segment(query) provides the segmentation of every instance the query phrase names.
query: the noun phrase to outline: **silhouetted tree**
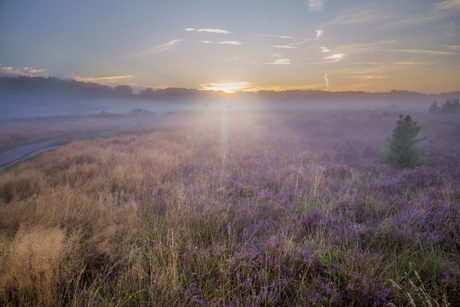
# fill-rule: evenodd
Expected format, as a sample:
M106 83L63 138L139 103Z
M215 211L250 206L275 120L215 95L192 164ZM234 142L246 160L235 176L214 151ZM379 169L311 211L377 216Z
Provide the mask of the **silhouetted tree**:
M445 103L442 106L442 111L446 113L451 113L460 112L460 104L458 99L452 99L454 100L447 99Z
M154 91L152 88L148 88L141 90L139 94L140 97L143 98L149 98L153 97L155 92Z
M429 108L429 112L432 113L441 113L439 112L446 113L456 113L460 112L460 105L459 100L456 98L452 100L448 99L447 99L445 103L443 103L440 107L437 103L437 101L434 101Z
M430 105L429 110L430 113L437 113L441 111L441 107L438 105L437 101L432 101L434 102Z
M133 94L132 88L127 85L119 85L114 88L114 92L119 95L126 96L132 96Z

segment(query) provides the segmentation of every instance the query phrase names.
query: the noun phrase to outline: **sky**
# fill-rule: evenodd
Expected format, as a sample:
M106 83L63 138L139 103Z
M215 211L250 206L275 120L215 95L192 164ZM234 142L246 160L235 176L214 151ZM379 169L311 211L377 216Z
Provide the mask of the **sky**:
M460 0L346 0L160 0L83 0L73 1L51 0L0 0L0 75L52 76L111 85L127 84L135 88L149 87L156 88L177 87L210 90L239 91L306 89L337 91L387 92L394 89L415 91L425 93L460 91Z

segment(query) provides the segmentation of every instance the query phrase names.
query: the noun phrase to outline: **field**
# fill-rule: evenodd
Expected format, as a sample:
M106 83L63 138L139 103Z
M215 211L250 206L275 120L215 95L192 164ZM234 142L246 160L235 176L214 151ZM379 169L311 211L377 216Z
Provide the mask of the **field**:
M5 306L188 306L192 305L223 306L457 306L460 299L460 124L457 114L430 114L424 108L410 113L422 128L421 134L428 138L419 144L426 154L426 164L414 168L396 169L384 162L379 153L402 111L393 109L381 110L241 111L233 109L191 111L174 114L167 120L133 128L117 136L76 141L0 172L0 305ZM60 136L56 129L51 129L50 136Z

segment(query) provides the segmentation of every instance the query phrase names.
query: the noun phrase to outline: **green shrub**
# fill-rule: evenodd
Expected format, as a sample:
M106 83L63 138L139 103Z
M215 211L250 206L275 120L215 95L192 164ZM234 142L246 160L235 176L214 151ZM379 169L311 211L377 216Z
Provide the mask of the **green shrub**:
M417 125L417 122L413 121L409 115L400 115L400 119L396 122L396 126L393 131L392 136L387 138L386 147L381 153L383 158L392 165L400 168L411 167L422 164L424 161L424 156L416 145L418 142L423 140L426 138L417 139L417 136L420 131L421 127Z

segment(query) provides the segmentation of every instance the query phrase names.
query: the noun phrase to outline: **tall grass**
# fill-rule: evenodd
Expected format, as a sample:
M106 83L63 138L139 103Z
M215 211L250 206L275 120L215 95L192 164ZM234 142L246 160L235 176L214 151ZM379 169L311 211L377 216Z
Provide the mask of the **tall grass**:
M90 305L239 306L320 305L333 306L356 305L453 305L460 300L460 207L460 157L451 151L459 144L436 138L427 149L431 164L399 171L385 164L378 154L379 147L393 126L394 118L380 114L268 114L228 114L227 130L223 138L221 113L183 114L175 124L158 126L153 134L75 142L0 173L0 304L5 306L28 305ZM431 124L431 133L446 133L454 123L444 124L427 117L418 122ZM355 125L370 122L369 130L357 129Z

